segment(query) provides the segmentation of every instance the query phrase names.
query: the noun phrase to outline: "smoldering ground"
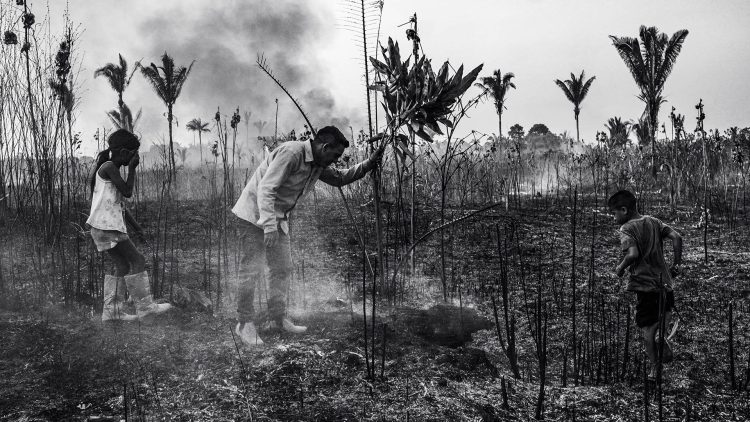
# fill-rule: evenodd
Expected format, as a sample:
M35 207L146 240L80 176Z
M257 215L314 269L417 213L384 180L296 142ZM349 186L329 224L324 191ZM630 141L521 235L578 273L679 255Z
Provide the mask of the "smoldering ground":
M316 128L335 122L343 131L348 127L352 110L341 110L328 87L327 69L336 63L324 63L314 52L323 48L335 29L333 11L314 8L306 2L255 0L245 2L233 1L196 9L181 6L148 18L140 24L137 32L149 49L143 64L158 63L161 56L166 50L178 65L187 66L194 59L195 64L178 101L181 110L191 109L201 114L205 122L213 116L218 105L223 113L230 114L239 106L241 114L249 110L251 123L262 119L269 123L264 130L266 136L274 131L275 99L279 98L279 133L302 129L304 121L289 99L256 65L257 54L263 54L276 76L298 100ZM184 122L196 116L182 114L178 119Z

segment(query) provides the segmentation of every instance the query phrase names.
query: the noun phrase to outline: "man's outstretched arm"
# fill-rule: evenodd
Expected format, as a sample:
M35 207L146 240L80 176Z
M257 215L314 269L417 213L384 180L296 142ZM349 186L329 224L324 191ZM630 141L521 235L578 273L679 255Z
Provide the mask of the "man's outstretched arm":
M375 167L373 163L368 159L353 166L347 169L341 170L335 168L327 167L322 170L319 179L325 183L333 186L340 187L351 183L362 178L371 170Z
M367 159L359 163L354 166L344 170L340 170L329 167L324 168L320 175L319 179L325 183L333 186L340 187L351 183L364 177L367 173L375 168L382 157L384 146L381 146Z

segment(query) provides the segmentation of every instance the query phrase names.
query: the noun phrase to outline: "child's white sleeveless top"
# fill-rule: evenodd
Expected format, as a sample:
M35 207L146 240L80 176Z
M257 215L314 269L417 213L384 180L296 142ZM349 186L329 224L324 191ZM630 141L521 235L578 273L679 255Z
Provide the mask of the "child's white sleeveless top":
M95 184L90 213L86 223L92 227L102 230L115 230L126 234L127 232L123 216L123 197L116 187L111 181L105 180L99 175L97 170L95 178Z

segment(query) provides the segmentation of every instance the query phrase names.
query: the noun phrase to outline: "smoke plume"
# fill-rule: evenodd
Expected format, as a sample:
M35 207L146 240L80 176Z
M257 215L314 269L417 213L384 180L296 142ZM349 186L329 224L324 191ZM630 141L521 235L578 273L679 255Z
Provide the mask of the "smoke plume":
M268 121L263 134L273 134L276 107L274 99L279 98L279 133L301 128L304 121L289 99L256 65L257 55L262 53L276 76L298 100L317 128L336 122L346 134L349 121L338 108L336 102L326 84L326 69L336 63L323 63L316 56L315 52L325 47L326 38L331 37L334 27L332 12L315 10L306 2L287 0L253 0L242 2L214 2L212 8L197 10L179 7L143 21L138 31L150 54L142 61L145 66L152 62L160 66L160 57L166 51L175 61L176 65L187 66L194 59L195 64L178 100L176 110L183 110L183 115L177 117L184 123L195 116L210 121L219 105L223 114L231 115L238 106L243 119L245 111L250 111L250 134L256 135L256 130L252 123L258 120ZM184 115L184 110L188 110L199 115Z

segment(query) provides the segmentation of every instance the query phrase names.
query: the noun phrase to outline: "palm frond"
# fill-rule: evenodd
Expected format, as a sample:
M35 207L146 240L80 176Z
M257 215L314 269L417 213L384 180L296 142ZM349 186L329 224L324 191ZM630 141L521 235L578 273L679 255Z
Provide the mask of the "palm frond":
M643 89L647 84L644 77L644 74L647 68L639 44L638 39L629 37L622 37L610 36L610 37L617 52L625 63L639 88Z
M596 78L597 77L593 76L585 82L581 88L579 96L579 105L587 95L591 85ZM581 75L583 79L583 71Z
M122 103L118 110L111 110L106 113L108 117L115 127L117 129L125 129L131 132L134 132L135 127L142 114L142 110L139 110L134 120L131 109L124 103Z
M104 76L107 80L112 88L115 92L120 93L124 91L125 87L125 81L123 75L122 70L119 66L109 63L101 68L97 69L94 73L94 77Z
M292 101L300 112L307 123L310 130L314 136L317 132L311 122L302 108L299 104L297 100L293 97L283 84L274 76L272 71L264 56L260 53L256 59L256 63L262 71L268 75L287 95Z
M554 81L559 88L562 90L569 101L575 104L575 98L569 88L569 83L570 85L571 81L567 80L564 82L558 79Z
M176 76L175 76L173 81L174 85L174 90L173 95L175 100L180 94L183 86L188 77L193 66L195 62L194 60L187 68L183 67L179 68Z
M149 82L159 98L167 105L171 104L171 100L165 78L162 77L160 73L160 68L151 62L150 66L146 67L141 66L141 71L146 80Z
M129 85L133 77L137 71L141 66L141 63L142 59L137 61L136 61L132 70L126 81L126 85Z
M111 110L106 113L107 116L110 120L115 128L116 129L121 129L121 118L120 113L116 110Z
M118 54L120 65L120 66L119 70L122 75L127 75L128 66L126 61L121 54Z
M681 51L682 46L688 34L688 30L681 30L674 33L667 43L667 45L664 51L664 58L662 64L656 71L655 79L657 84L663 86L672 70L678 56Z
M142 109L139 109L137 113L136 114L135 118L133 118L130 132L135 132L135 129L142 115Z

